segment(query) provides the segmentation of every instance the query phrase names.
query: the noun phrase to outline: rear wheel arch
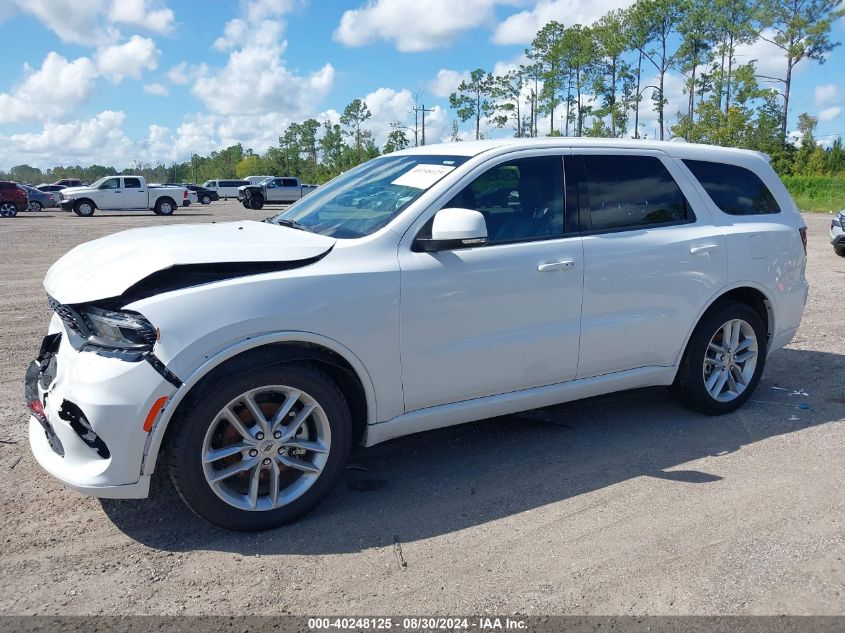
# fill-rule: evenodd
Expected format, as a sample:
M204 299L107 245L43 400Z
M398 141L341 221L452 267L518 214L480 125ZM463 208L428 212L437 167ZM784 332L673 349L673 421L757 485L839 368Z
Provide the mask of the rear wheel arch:
M150 475L154 472L158 457L164 448L169 433L181 414L188 410L196 400L216 384L251 368L267 367L288 363L308 363L317 367L329 376L345 397L352 416L354 442L362 439L368 421L375 418L375 392L369 375L355 355L343 347L343 353L315 337L311 340L302 340L306 337L268 340L264 337L243 342L235 348L221 353L196 370L179 391L171 397L171 401L148 437L142 471L142 475Z
M717 309L725 303L733 301L749 305L760 317L766 329L767 335L767 346L771 341L775 331L775 319L772 299L762 288L745 282L723 289L708 302L691 324L683 345L678 352L676 359L676 366L685 352L695 329L705 316Z

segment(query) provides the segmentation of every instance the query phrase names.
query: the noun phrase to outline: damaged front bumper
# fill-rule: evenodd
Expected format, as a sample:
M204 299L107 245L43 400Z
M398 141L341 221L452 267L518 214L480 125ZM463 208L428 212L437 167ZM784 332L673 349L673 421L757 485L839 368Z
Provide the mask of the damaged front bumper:
M111 498L143 498L149 494L149 476L141 476L148 432L143 429L146 416L158 399L171 396L176 388L147 362L132 362L75 349L68 338L72 336L55 317L49 334L45 339L38 357L30 365L26 375L24 392L31 415L29 423L30 446L37 461L45 470L71 488L88 495Z

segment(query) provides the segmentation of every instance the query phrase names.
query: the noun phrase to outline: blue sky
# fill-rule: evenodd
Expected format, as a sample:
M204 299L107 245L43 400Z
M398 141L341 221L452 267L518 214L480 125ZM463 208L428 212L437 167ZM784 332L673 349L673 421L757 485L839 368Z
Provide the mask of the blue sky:
M454 113L449 110L447 96L467 71L475 67L503 71L516 64L538 27L552 18L567 24L592 22L609 9L629 5L630 0L445 0L205 0L0 0L0 32L5 48L0 60L0 169L24 162L44 168L57 164L111 164L119 166L186 159L192 152L207 153L238 141L261 152L275 142L288 123L311 116L334 120L345 104L357 97L364 98L374 114L370 126L382 142L392 121L412 122L413 94L435 110L427 122L428 141L449 137ZM798 68L793 87L791 122L804 111L819 117L818 137L828 141L845 130L845 52L840 46L823 65L804 61ZM763 74L783 76L783 60L777 51L761 41L743 46L744 59L757 59ZM680 76L668 77L669 112L683 102ZM646 100L642 109L643 133L653 135L656 117ZM845 41L845 19L834 26L834 38ZM489 130L488 135L508 134L508 130Z

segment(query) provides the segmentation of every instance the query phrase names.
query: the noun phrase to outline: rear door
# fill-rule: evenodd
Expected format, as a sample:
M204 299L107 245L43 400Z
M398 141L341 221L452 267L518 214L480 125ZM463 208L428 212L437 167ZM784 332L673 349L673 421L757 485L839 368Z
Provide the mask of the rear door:
M132 209L146 209L149 203L147 189L142 183L140 179L136 177L123 177L123 196L124 204L123 208Z
M578 378L587 377L642 367L675 365L687 336L699 312L726 281L726 244L723 232L714 226L706 205L678 165L659 152L620 150L577 150L568 164L572 170L566 174L578 180L579 217L584 253L584 286Z

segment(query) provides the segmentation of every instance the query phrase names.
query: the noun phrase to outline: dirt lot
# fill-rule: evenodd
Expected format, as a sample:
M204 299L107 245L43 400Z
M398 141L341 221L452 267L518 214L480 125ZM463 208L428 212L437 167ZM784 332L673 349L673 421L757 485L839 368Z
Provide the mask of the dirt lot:
M663 388L640 390L400 439L356 454L338 489L309 518L289 527L255 536L224 532L206 525L186 511L163 476L154 485L154 498L143 501L98 501L67 490L38 468L29 452L21 384L23 373L46 330L48 311L41 281L49 265L74 245L121 229L156 224L264 217L268 212L247 211L232 202L190 209L171 217L101 213L86 219L56 211L0 221L0 261L4 262L0 300L0 480L0 613L31 614L315 614L551 613L562 614L845 614L845 306L845 260L835 256L826 239L829 215L809 215L809 279L813 289L797 340L771 358L754 400L737 413L720 419L695 415L675 405Z

